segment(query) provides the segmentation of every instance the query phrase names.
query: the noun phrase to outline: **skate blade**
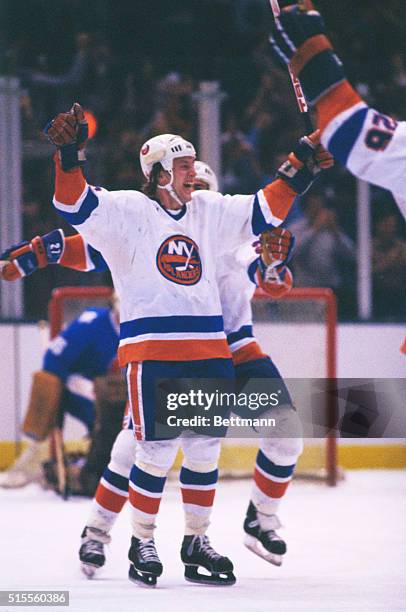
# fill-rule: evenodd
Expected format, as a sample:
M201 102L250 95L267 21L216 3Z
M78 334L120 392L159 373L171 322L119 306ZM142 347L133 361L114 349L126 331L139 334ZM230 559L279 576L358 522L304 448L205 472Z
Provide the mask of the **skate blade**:
M276 566L280 567L282 564L283 556L267 551L261 543L257 539L247 534L243 544L252 552L266 561Z
M209 586L230 586L236 584L236 578L233 572L224 572L208 574L203 574L198 572L199 566L191 565L185 565L185 578L188 582L192 582L196 584L201 584Z
M129 572L129 580L138 586L148 588L155 588L157 583L157 575L151 574L144 572L140 572L132 565L130 565Z
M82 572L83 572L88 579L92 579L94 576L97 570L100 569L98 566L82 562L81 567Z

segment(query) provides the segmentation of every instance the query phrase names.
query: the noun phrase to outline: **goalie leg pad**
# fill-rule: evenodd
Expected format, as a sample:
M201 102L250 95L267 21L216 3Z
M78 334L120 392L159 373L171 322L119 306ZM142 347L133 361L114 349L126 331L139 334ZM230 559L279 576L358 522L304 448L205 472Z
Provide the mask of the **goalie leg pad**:
M41 441L45 439L56 425L58 409L60 404L63 386L62 382L57 376L46 371L42 370L34 373L33 378L28 409L23 424L23 433L36 440Z

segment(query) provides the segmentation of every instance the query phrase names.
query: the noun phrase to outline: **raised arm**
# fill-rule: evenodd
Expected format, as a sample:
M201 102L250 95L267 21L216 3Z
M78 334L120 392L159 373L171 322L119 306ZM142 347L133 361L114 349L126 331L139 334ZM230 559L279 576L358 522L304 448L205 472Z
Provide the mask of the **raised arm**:
M286 160L278 170L275 179L255 194L248 196L240 195L228 196L217 195L223 204L223 213L219 222L224 250L232 250L260 235L264 231L279 227L285 219L296 197L306 192L318 177L320 172L331 167L334 163L332 156L319 143L319 130L307 136L301 138Z
M290 6L282 11L272 30L271 43L278 57L289 65L294 75L299 78L309 105L316 108L318 125L321 131L321 142L330 151L334 157L356 176L392 191L405 215L406 203L404 198L406 165L406 122L399 122L367 106L347 80L341 62L337 57L326 34L324 20L316 10L303 11L297 6Z
M38 236L30 241L25 241L9 248L0 255L0 259L4 264L0 269L0 278L7 281L12 281L20 279L50 265L58 264L68 268L86 272L94 271L98 272L107 271L108 267L101 253L86 243L80 233L66 238L62 229L58 229L42 236Z

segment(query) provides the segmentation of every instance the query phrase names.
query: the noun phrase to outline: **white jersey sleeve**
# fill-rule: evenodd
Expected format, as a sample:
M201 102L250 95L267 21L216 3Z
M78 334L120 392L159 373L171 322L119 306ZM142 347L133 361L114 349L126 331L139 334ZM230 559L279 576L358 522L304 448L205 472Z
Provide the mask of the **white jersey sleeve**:
M79 231L85 239L89 243L97 250L105 252L112 240L117 244L116 238L122 238L125 234L124 229L128 220L127 212L129 208L136 209L136 216L139 220L139 225L132 228L136 232L142 224L145 213L145 196L137 191L115 191L110 192L100 187L94 187L86 185L85 189L74 205L61 203L55 195L53 202L58 212L65 220Z
M239 248L243 244L253 240L263 231L279 226L284 221L297 194L280 178L254 194L248 195L223 195L216 192L198 191L193 194L193 204L197 206L209 206L212 212L211 216L216 215L216 229L220 240L219 249L224 252L229 252Z
M362 101L340 112L330 119L323 131L321 141L331 154L353 174L361 179L391 191L406 218L406 122L400 122L369 107Z

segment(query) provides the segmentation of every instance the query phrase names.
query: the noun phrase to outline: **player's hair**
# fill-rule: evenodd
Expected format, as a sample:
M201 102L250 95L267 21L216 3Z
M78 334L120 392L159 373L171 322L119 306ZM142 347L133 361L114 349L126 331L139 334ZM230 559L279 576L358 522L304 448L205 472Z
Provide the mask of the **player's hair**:
M151 198L155 198L157 193L158 185L158 178L159 174L163 169L162 165L158 161L153 167L147 182L143 184L142 188L142 192L146 195Z

